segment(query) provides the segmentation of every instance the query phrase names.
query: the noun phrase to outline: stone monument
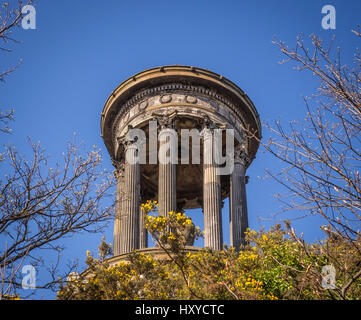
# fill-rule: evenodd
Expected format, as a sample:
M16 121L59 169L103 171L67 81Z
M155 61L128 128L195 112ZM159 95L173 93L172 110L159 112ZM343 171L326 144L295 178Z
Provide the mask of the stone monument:
M204 216L204 246L218 251L223 247L222 223L222 201L229 196L230 202L229 222L230 234L230 245L238 249L244 241L244 233L248 225L248 218L246 196L246 170L255 156L261 136L261 128L259 116L253 104L244 91L223 76L202 68L176 65L153 68L136 74L123 82L113 91L107 100L101 114L101 134L115 168L114 173L117 181L116 194L116 210L114 224L114 241L113 249L114 257L123 256L136 249L148 251L147 232L143 224L141 204L147 200L158 200L160 215L166 215L171 211L181 211L187 209L202 208ZM231 157L232 163L230 172L220 174L218 170L223 166L215 161L216 145L216 131L220 141L220 157L226 158L225 149L228 140L227 132L232 132ZM186 142L187 135L182 132L190 133ZM192 133L202 133L197 136Z

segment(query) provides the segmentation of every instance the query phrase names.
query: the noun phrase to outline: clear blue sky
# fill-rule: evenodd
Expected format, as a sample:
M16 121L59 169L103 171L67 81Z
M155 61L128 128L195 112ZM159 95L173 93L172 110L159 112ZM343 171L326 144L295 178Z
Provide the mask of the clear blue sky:
M315 33L326 39L336 34L336 45L343 46L345 61L349 60L356 42L350 30L360 24L361 1L328 1L314 0L292 1L239 1L187 1L124 1L120 0L94 1L48 1L36 3L37 20L35 30L18 29L13 35L23 43L10 45L14 51L10 54L1 53L1 70L23 58L23 65L0 86L0 109L14 108L16 121L11 124L13 135L1 135L2 142L15 144L21 152L28 154L26 137L30 136L33 141L40 141L53 160L60 160L67 141L72 140L74 132L89 147L95 144L102 148L105 167L111 170L111 163L100 136L100 113L107 97L118 84L133 74L152 67L175 64L196 66L208 69L223 75L239 85L252 99L263 121L271 121L279 118L285 123L291 120L302 119L305 112L302 95L311 95L317 86L311 75L293 70L291 65L282 65L278 63L283 57L278 48L271 42L276 37L284 41L290 46L294 46L298 34L302 32L305 36ZM250 179L247 189L250 227L255 229L275 223L264 221L280 209L280 203L274 198L274 194L282 191L275 181L259 179L265 175L265 168L278 170L280 164L261 150L248 171ZM83 263L88 249L95 252L102 235L80 234L63 242L68 246L64 253L63 260L78 258ZM307 219L296 223L296 230L304 233L307 240L312 241L322 236L319 230L320 221ZM330 3L336 7L336 30L324 30L321 26L321 7ZM228 201L223 209L224 241L228 243ZM191 215L199 226L204 226L198 210ZM52 298L55 294L37 291L36 297ZM112 223L106 231L107 240L112 241ZM266 140L268 133L265 129L263 135Z

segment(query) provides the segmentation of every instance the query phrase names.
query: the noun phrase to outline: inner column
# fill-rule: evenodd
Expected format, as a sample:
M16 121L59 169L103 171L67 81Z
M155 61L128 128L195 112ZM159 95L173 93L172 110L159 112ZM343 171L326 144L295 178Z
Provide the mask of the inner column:
M208 129L204 129L202 134L203 138L203 201L204 223L205 234L204 241L204 246L216 250L222 250L223 243L221 209L221 188L220 177L217 173L217 167L214 159L213 140L213 136L212 131Z
M148 246L148 233L146 228L144 222L146 211L142 208L140 208L140 212L139 227L140 232L139 235L139 247L140 249L147 248Z
M168 216L169 211L176 211L176 174L177 152L177 134L174 129L168 128L163 128L159 134L159 162L158 193L159 213L163 216Z

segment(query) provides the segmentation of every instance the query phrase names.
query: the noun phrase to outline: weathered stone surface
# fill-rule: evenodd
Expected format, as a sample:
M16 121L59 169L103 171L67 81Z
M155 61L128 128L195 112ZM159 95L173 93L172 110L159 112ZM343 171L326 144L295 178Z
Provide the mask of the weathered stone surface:
M248 227L248 218L246 198L245 170L247 163L247 159L245 155L241 154L239 147L238 150L236 148L234 167L234 169L230 177L230 206L229 204L230 212L230 245L239 250L241 244L245 244L244 233Z
M140 213L139 230L140 230L139 237L139 249L143 249L148 247L148 234L147 230L144 225L144 221L145 213L144 209L140 208Z
M115 215L114 223L113 244L113 254L116 255L120 254L121 240L122 242L121 235L121 203L122 205L121 197L123 196L124 184L124 165L120 163L115 163L116 169L114 170L114 174L116 181L116 192Z
M223 241L221 211L222 200L230 196L230 243L237 248L244 242L244 232L248 226L245 180L245 172L257 151L260 142L256 139L246 138L242 128L249 128L260 139L261 127L258 114L252 102L242 90L229 80L211 71L195 67L181 66L164 66L141 72L120 84L106 101L101 118L102 137L116 168L117 185L116 211L114 223L114 255L124 255L132 250L147 247L147 233L143 224L139 193L142 189L142 201L151 200L158 200L161 214L165 215L172 211L203 207L205 232L205 246L218 250L222 249ZM235 146L242 146L236 155L234 170L229 176L217 176L217 164L206 158L213 155L206 143L207 138L203 136L198 162L182 162L185 150L180 148L180 133L182 129L202 129L206 123L211 128L223 127L234 130ZM156 163L130 164L125 162L125 155L128 151L130 158L136 158L138 151L120 144L120 138L126 135L130 128L139 128L145 132L147 139L146 143L147 157L156 159ZM174 128L178 133L174 145L177 154L178 164L164 162L170 155L168 150L162 150L161 146L169 140L160 141L157 145L158 151L151 150L149 141L150 129L149 123L156 120L158 124L158 133L160 138L167 133L161 129ZM188 148L191 149L194 143L193 139ZM194 160L192 154L189 159Z
M203 136L204 156L203 163L203 201L204 223L205 234L204 237L204 246L216 250L221 250L223 245L222 227L221 204L221 188L220 177L217 173L216 166L213 155L213 144L212 133L209 132Z
M120 225L121 229L120 234L120 239L119 254L130 252L136 249L139 249L139 227L140 229L139 220L139 179L140 181L139 163L135 163L134 164L137 150L134 145L127 146L125 151L130 162L125 161L124 178L124 193L121 198L121 202Z
M176 165L171 161L174 156L175 148L177 148L173 139L166 139L167 138L172 138L168 136L166 131L162 131L160 134L159 161L159 170L158 189L158 193L159 213L163 216L167 216L170 211L176 211L177 207L176 196L177 193L176 188ZM163 148L169 141L170 148Z

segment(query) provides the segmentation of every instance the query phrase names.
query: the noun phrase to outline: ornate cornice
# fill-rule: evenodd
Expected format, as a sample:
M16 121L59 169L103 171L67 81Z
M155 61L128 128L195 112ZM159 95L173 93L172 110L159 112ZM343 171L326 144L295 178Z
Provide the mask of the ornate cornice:
M243 104L250 113L255 121L259 135L261 134L261 127L258 113L252 102L244 91L239 88L236 84L221 75L206 69L192 66L168 65L144 70L132 76L123 82L111 93L104 106L101 119L102 134L104 134L105 124L106 119L110 113L116 101L121 97L129 97L133 96L140 91L140 88L149 87L149 84L162 84L171 82L171 79L182 79L182 82L191 85L195 83L200 84L205 84L215 96L219 90L226 92L231 100L235 100L237 105ZM176 89L180 82L173 87Z
M219 94L214 90L209 89L202 86L191 85L187 85L180 83L170 83L150 88L144 89L122 104L117 113L112 124L112 133L113 139L115 138L120 119L135 106L139 104L140 111L144 110L148 107L150 107L148 99L160 95L160 104L168 104L172 102L171 93L178 94L182 94L185 96L184 103L190 103L197 107L198 99L194 95L208 99L216 100L222 108L222 104L231 109L234 114L239 118L240 122L244 125L246 121L238 108L226 98Z
M164 66L145 70L123 81L109 96L103 108L101 115L101 133L108 150L113 157L116 146L116 138L120 120L122 123L122 127L132 119L134 125L141 125L143 120L147 119L150 112L171 106L174 111L177 107L184 108L184 114L187 115L187 110L192 107L210 113L215 112L220 121L228 122L233 127L240 129L249 128L258 138L250 140L248 146L250 155L254 157L259 145L259 138L261 138L261 126L258 113L249 97L234 83L223 76L206 69L195 67L174 65L172 66ZM198 111L193 116L198 118ZM209 107L213 109L208 112Z

